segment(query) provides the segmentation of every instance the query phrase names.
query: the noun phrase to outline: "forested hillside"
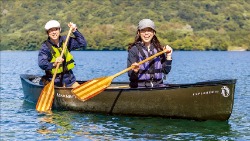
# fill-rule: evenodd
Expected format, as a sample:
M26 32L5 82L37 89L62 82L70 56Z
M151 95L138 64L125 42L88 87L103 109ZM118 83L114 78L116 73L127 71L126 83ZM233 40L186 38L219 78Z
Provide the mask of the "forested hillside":
M157 30L157 35L162 44L169 44L176 50L233 50L237 49L250 50L250 0L158 0L1 0L1 28L0 32L1 36L0 43L1 50L38 50L41 44L47 37L43 27L48 20L54 19L59 21L62 26L62 34L66 35L68 31L67 23L72 22L76 23L80 32L82 32L88 41L88 50L127 50L127 45L133 41L135 36L138 22L144 18L150 18L155 22Z

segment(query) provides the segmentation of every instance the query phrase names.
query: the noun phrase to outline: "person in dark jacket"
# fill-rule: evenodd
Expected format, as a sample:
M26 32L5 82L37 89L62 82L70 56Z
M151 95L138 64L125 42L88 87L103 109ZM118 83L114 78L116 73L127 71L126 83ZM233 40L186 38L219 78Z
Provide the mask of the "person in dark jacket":
M141 87L157 87L164 86L163 81L163 80L170 71L171 70L172 58L172 53L173 51L171 47L167 45L168 46L162 46L156 36L156 30L155 25L153 21L149 19L144 19L139 22L135 40L133 43L129 44L128 52L127 65L128 67L133 66L135 67L132 70L128 71L128 74L130 82L130 87L134 88ZM161 51L166 49L167 53L161 55L141 65L138 65L138 61L139 62Z
M66 49L64 53L63 57L60 57L63 45L66 39L66 36L62 36L60 35L61 29L60 23L58 21L54 20L49 20L45 25L45 29L48 36L48 39L42 43L38 56L38 63L39 67L43 70L45 70L45 76L43 76L42 81L44 85L50 81L51 80L56 68L57 64L60 64L59 68L56 75L55 81L55 85L58 86L75 87L79 85L77 82L72 70L73 69L75 65L73 57L70 51L81 48L86 48L87 44L87 43L84 37L77 29L77 28L76 24L70 22L67 26L72 28L72 32L75 37L70 37L68 41Z

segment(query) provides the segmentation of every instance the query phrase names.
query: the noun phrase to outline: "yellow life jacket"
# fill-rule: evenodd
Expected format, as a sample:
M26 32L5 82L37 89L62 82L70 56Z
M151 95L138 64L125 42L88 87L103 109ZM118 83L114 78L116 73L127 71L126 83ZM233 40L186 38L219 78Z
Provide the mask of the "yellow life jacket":
M67 46L63 55L63 57L66 61L66 65L65 62L61 63L57 71L57 74L60 73L71 70L72 69L73 69L75 65L72 54L71 54L67 48ZM60 57L62 51L62 47L58 48L57 48L53 46L51 46L51 50L52 49L54 50L50 52L52 52L52 58L50 62L53 63L55 62L57 57ZM55 68L54 68L50 71L52 75L54 74L55 70ZM62 66L65 64L65 67ZM63 70L64 68L64 71Z

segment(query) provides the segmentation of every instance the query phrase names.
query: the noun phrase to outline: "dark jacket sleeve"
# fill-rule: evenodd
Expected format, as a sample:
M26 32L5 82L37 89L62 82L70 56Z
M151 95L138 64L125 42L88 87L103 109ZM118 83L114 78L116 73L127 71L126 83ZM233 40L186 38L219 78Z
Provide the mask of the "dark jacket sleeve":
M172 60L167 60L165 56L166 55L162 55L164 56L162 62L162 71L164 74L168 74L171 70L171 68Z
M87 42L82 34L77 30L74 32L73 33L75 37L71 37L69 40L68 47L69 51L70 51L81 48L84 49L86 49L87 45Z
M127 65L127 67L130 67L133 63L137 62L137 64L139 60L138 51L138 50L136 46L132 47L128 52ZM138 79L138 73L136 73L132 70L131 70L127 72L129 73L128 74L130 81L137 81Z
M46 71L48 71L52 69L53 67L53 63L50 62L50 61L52 58L52 56L49 49L45 43L43 43L39 51L38 56L38 64L40 68Z

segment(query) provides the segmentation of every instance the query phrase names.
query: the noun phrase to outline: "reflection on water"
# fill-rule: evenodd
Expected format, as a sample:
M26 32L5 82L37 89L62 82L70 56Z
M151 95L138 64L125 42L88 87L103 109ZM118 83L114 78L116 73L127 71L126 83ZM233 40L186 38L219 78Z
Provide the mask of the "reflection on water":
M55 135L58 137L65 139L84 139L93 140L97 139L104 140L137 139L167 140L172 139L176 140L180 139L195 140L199 139L200 140L208 139L212 140L220 138L224 136L230 135L231 129L230 124L227 122L210 121L202 122L193 121L176 119L169 119L149 117L135 117L117 116L113 116L98 114L93 114L81 113L66 111L54 111L50 114L45 114L39 115L39 126L37 132L41 134L46 134L52 137ZM231 139L227 137L226 139ZM200 131L204 131L201 133Z
M58 111L54 110L53 113L45 114L38 114L39 124L37 131L40 134L46 135L50 138L53 138L54 135L63 139L67 139L82 140L82 139L95 140L97 139L104 140L139 139L166 140L172 139L177 140L181 139L194 140L201 140L208 139L212 140L220 138L223 139L224 135L228 140L231 133L231 125L227 121L223 122L219 121L206 121L200 122L187 120L175 119L170 119L150 117L137 117L117 116L105 115L101 114L81 113L69 111ZM24 101L23 108L27 110L35 110L32 104L25 102Z
M115 135L120 138L141 139L160 139L158 140L165 139L176 139L180 138L184 139L182 135L186 135L186 138L188 139L199 137L201 140L202 138L209 139L213 139L219 137L217 136L226 135L230 130L230 125L226 122L217 122L213 121L201 122L185 120L169 119L162 118L146 117L136 117L116 116L96 115L92 115L88 122L93 121L94 124L102 127L107 130L105 131L105 135ZM206 132L200 135L200 131L206 129ZM114 130L109 131L108 129L112 129ZM214 135L211 137L209 136Z
M53 112L49 113L48 113L40 115L38 119L40 120L40 124L37 130L38 133L42 134L46 134L51 135L55 134L60 136L60 138L69 139L72 137L68 136L64 136L66 135L72 131L73 127L71 124L71 120L69 116L67 116L68 114L52 113Z

